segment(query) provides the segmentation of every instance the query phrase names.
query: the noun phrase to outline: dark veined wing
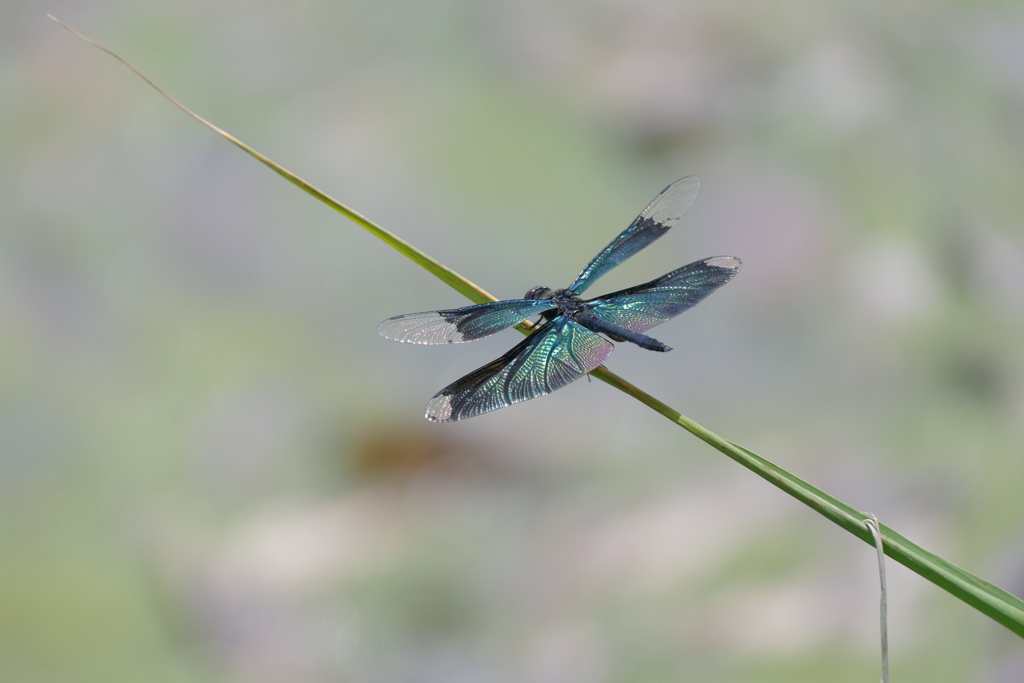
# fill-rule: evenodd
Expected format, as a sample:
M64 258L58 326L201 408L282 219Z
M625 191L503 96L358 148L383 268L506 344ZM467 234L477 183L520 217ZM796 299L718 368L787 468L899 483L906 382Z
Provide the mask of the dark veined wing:
M585 267L578 277L567 289L571 294L579 294L600 277L647 246L667 232L685 213L693 203L699 187L699 177L690 175L671 184L655 197L626 230L619 235Z
M720 256L705 259L687 265L649 282L626 289L586 302L591 313L607 322L640 333L644 332L680 314L697 304L734 277L742 265L740 259L730 256Z
M441 344L471 341L485 337L511 327L528 318L555 307L550 300L506 300L453 309L422 312L396 316L383 321L377 328L378 333L388 339L415 344Z
M436 422L450 422L475 416L550 393L576 380L600 366L613 350L613 345L598 335L562 316L558 316L501 357L461 378L442 390L426 406L426 418Z

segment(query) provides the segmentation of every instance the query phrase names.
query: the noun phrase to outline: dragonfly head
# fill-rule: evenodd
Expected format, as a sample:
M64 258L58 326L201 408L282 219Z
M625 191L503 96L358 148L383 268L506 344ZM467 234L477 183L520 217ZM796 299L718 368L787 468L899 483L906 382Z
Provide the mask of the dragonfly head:
M547 287L539 286L531 289L526 293L524 298L528 300L542 300L551 298L552 294L552 290Z

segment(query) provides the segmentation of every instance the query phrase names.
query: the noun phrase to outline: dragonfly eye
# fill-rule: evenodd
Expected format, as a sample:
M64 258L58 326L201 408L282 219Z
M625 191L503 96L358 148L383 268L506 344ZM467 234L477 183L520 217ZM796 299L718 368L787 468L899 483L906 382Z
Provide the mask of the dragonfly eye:
M538 286L531 289L526 293L524 298L530 300L538 300L550 298L552 291L549 287Z

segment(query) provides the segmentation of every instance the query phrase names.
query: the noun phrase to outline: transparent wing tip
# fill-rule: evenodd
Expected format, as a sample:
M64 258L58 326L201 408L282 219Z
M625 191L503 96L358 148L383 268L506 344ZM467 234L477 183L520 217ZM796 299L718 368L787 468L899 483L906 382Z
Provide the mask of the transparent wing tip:
M687 209L692 204L700 186L700 178L694 174L680 179L670 184L659 194L659 199L663 195L670 194L676 197L686 197L680 201Z
M685 188L695 192L699 189L700 183L700 178L694 174L680 179L671 184L669 187L680 186L680 189Z
M378 334L387 339L407 343L431 345L454 343L466 341L463 335L459 332L456 324L448 322L444 315L437 311L408 314L393 317L383 321L377 327Z
M716 256L704 260L704 264L714 267L734 271L739 271L742 266L742 260L733 256Z
M433 422L451 422L457 420L452 415L452 405L451 396L443 394L436 396L427 404L426 409L425 418Z
M382 337L398 341L402 340L395 337L395 321L397 318L393 317L380 322L376 329L377 333Z

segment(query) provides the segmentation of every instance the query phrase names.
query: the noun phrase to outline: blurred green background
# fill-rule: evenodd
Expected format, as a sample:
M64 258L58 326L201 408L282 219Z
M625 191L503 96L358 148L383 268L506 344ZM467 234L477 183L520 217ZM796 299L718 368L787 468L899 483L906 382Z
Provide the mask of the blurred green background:
M442 386L509 349L517 333L450 348L403 346L376 336L376 323L398 313L464 305L458 295L170 106L115 62L46 20L47 10L122 54L187 105L504 299L537 285L562 286L670 180L695 173L704 181L695 207L671 234L602 280L595 294L643 281L706 255L737 254L745 271L702 306L656 331L676 351L662 356L622 344L608 366L709 428L759 452L964 567L1020 595L1024 586L1024 3L738 1L468 2L200 2L11 0L0 8L0 681L23 683L82 681L541 683L877 681L877 577L872 550L605 384L581 381L553 395L452 426L425 423L422 406ZM1022 641L915 575L890 564L893 680L1004 683L1024 680Z

